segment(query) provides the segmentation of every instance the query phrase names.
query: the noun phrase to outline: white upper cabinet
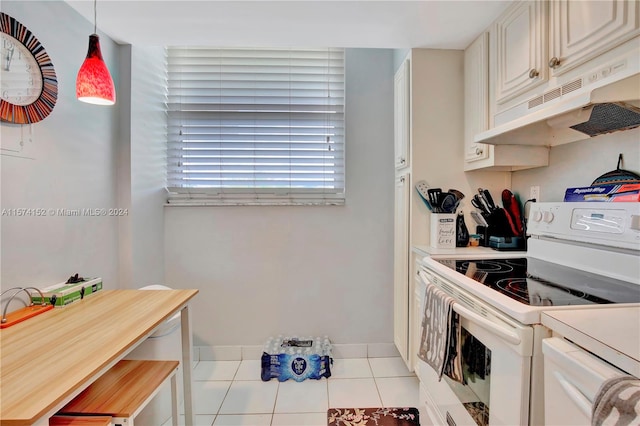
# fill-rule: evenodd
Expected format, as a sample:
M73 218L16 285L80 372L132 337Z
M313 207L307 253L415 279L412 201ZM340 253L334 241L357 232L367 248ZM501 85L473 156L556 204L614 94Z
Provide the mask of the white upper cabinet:
M556 78L585 64L589 67L593 60L626 42L640 35L640 2L625 0L529 0L513 3L491 26L491 48L490 55L493 104L497 113L564 83Z
M548 36L547 13L548 3L544 1L527 1L516 3L505 11L496 21L491 30L491 38L492 50L495 57L492 61L495 66L492 74L495 84L495 100L497 104L502 104L540 85L548 80Z
M640 25L639 2L631 0L604 0L594 1L556 0L551 3L550 12L550 20L551 42L548 65L551 69L552 76L560 75L592 59L618 45L640 34Z
M474 135L489 129L489 83L488 79L489 65L488 59L489 51L489 38L488 33L483 33L465 50L464 63L464 117L465 127L464 140L465 146L464 171L476 170L511 171L544 166L548 166L548 148L544 147L518 146L496 146L478 143L474 143Z
M395 167L397 170L409 166L409 159L410 151L409 147L410 129L410 67L409 60L406 59L395 74L394 83L394 139Z
M484 144L473 143L474 135L488 129L489 122L488 99L489 90L488 79L488 47L488 33L485 32L466 48L464 59L464 90L465 102L464 106L465 128L465 163L486 159L489 155L489 147Z
M625 83L630 76L637 80L640 70L639 53L640 39L640 0L524 0L511 3L489 28L489 128L474 135L474 140L493 145L543 145L552 146L584 139L585 135L570 129L561 122L549 123L547 119L576 110L595 102L623 100L613 92L615 83L631 85L635 82Z

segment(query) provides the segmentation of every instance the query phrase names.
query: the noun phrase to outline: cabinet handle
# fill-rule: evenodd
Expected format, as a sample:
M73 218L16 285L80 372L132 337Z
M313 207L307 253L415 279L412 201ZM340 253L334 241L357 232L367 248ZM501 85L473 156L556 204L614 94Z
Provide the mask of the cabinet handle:
M401 183L404 183L405 181L405 177L402 177L399 179Z
M535 69L531 69L529 73L529 78L532 79L533 79L539 76L539 72Z
M560 60L556 57L554 57L550 59L548 64L550 68L554 69L560 65Z
M405 164L405 159L403 158L400 159L400 164Z
M477 147L476 146L475 153L477 155L481 155L483 154L483 150L481 148Z

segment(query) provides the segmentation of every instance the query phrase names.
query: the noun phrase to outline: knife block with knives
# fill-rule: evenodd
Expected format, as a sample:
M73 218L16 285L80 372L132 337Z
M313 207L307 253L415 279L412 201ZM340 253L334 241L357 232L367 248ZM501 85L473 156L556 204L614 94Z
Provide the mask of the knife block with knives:
M501 208L496 206L488 190L479 188L478 194L473 197L471 204L481 212L472 212L472 216L478 225L475 232L480 235L480 245L494 248L498 250L506 250L523 249L525 244L522 217L519 204L513 193L507 189L503 190L501 196L503 207Z

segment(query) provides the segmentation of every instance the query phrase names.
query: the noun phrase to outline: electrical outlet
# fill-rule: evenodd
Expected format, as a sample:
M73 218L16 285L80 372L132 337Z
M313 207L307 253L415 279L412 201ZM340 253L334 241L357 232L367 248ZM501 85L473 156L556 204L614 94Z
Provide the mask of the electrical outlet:
M531 186L530 189L530 199L536 199L539 203L540 201L540 186Z

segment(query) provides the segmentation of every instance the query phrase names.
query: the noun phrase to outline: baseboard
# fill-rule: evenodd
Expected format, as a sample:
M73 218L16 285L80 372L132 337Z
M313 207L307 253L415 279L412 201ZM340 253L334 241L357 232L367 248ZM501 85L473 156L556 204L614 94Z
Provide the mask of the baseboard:
M221 346L195 346L193 352L195 361L227 361L250 360L260 360L263 348L262 345L232 346ZM393 343L362 343L360 344L332 344L332 355L334 359L357 358L370 358L393 357L401 356Z

